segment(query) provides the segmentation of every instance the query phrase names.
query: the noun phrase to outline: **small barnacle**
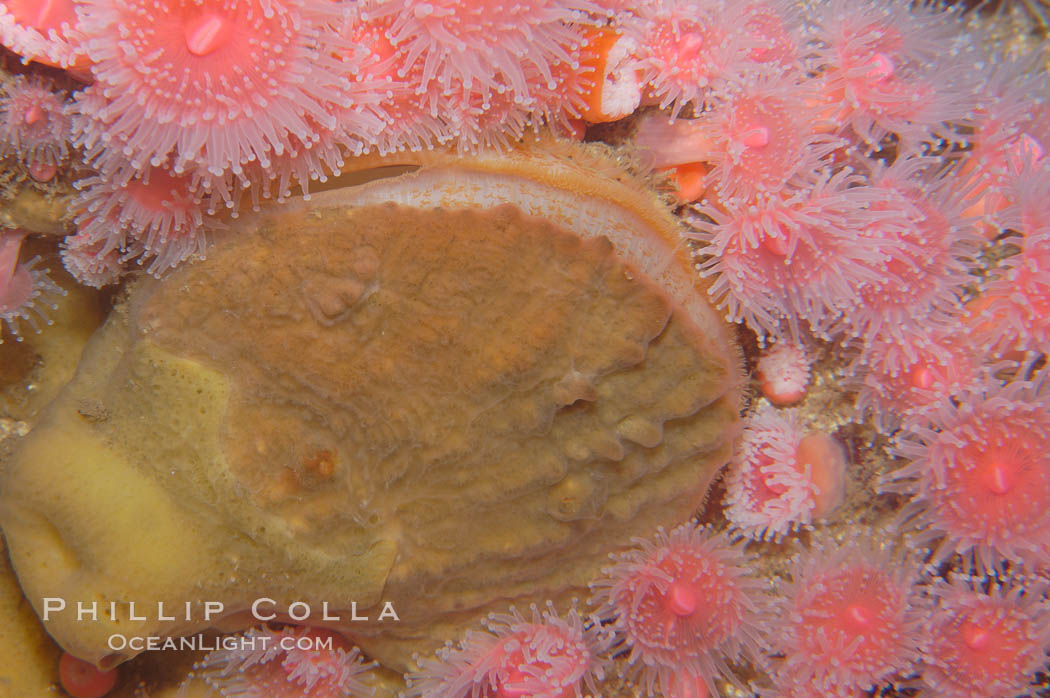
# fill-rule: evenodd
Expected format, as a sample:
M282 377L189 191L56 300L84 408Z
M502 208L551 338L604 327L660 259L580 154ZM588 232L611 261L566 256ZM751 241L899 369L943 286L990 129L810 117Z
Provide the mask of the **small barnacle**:
M305 470L325 479L329 478L335 473L336 453L330 449L320 449L305 459L303 465Z

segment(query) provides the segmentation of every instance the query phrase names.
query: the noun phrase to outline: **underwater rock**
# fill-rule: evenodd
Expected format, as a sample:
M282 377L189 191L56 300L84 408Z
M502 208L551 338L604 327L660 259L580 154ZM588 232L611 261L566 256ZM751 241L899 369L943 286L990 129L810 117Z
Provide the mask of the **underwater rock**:
M310 607L310 620L348 633L371 657L400 670L490 611L582 595L611 552L693 515L737 436L741 382L738 352L725 325L700 291L672 217L641 183L581 148L572 160L536 153L429 161L417 172L331 192L244 220L201 259L158 280L141 279L88 345L77 374L6 463L0 518L22 586L39 614L46 598L63 598L68 607L50 613L45 627L69 653L108 667L137 652L113 645L113 636L178 636L215 626L231 629L259 623L249 614L254 600L267 598L260 611ZM97 603L98 621L77 620L76 603ZM204 602L221 602L223 611L206 619ZM387 602L400 619L378 619Z
M61 236L69 232L67 208L71 194L67 191L70 186L64 185L62 194L50 196L43 194L31 187L21 187L0 202L0 226L8 228L19 228L42 234Z

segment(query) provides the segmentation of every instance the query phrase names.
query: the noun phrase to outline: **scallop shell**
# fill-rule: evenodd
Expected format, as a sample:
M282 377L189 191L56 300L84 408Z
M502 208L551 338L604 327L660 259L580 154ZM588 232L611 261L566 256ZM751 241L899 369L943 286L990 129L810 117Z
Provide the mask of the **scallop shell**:
M50 612L46 628L69 652L107 667L137 653L115 636L183 636L213 625L227 630L253 624L252 610L294 615L347 632L367 653L389 666L405 670L413 652L429 652L488 612L535 601L582 596L611 552L693 515L737 436L741 381L738 354L727 328L706 301L672 217L644 183L592 150L563 148L559 153L535 151L462 160L438 155L399 157L415 171L329 192L243 220L199 260L162 279L137 282L88 347L76 377L8 462L0 515L21 584L41 615L47 598L66 600L66 609ZM76 602L97 608L98 621L76 620Z

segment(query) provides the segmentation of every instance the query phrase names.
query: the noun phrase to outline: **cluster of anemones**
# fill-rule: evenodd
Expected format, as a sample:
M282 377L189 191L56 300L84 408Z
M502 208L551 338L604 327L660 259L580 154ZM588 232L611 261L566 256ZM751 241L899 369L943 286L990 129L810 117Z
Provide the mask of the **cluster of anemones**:
M861 388L861 414L872 416L880 430L889 433L936 401L982 380L988 366L1013 350L1043 352L1048 347L1047 219L1040 206L1050 191L1050 160L1044 156L1050 133L1049 93L1028 62L990 54L968 38L956 13L938 8L856 0L813 3L802 16L774 3L753 3L736 22L716 23L732 35L679 68L706 75L689 90L666 87L668 111L640 118L634 142L658 166L674 173L692 226L701 274L713 278L709 291L730 320L744 323L761 337L800 341L810 336L852 342L859 353L852 367ZM980 298L963 307L976 281L984 233L1000 237L996 250L1021 249L1002 260L979 290ZM747 19L761 7L761 24ZM652 79L675 82L658 70Z
M53 179L68 153L70 121L63 94L52 89L50 82L44 78L15 76L0 87L0 156L12 170L24 172L38 182L45 183ZM38 332L42 325L50 324L47 309L53 309L54 299L65 294L50 278L39 257L21 260L22 244L29 231L3 227L0 231L0 343L5 331L20 341L26 327Z
M247 200L254 206L263 198L284 199L296 184L306 193L310 182L339 174L347 157L447 145L464 150L506 146L543 127L569 134L592 96L601 110L597 73L615 69L607 60L614 4L589 0L556 0L505 5L496 3L297 0L231 0L207 4L185 0L63 0L37 7L35 2L0 5L0 41L25 59L62 67L87 84L75 92L68 110L57 95L57 109L25 105L27 91L50 94L41 82L15 83L0 110L9 121L23 121L8 149L53 166L64 154L69 135L93 173L76 182L81 194L72 203L77 232L64 245L63 260L81 282L98 287L117 279L121 266L134 259L155 275L206 249L208 237ZM63 127L63 137L44 147L26 139L46 129L52 134ZM637 106L628 93L626 113ZM603 102L615 104L613 89Z
M534 607L531 622L517 613L490 617L485 632L469 631L457 645L447 644L434 658L418 659L419 671L408 675L408 695L423 698L461 698L527 696L534 698L569 698L601 694L596 685L614 654L628 655L627 661L640 672L640 684L652 695L701 698L717 692L716 681L722 678L735 680L729 664L760 656L762 643L759 622L767 609L759 580L746 572L747 557L723 535L688 523L670 532L660 530L653 540L638 540L636 549L613 557L614 562L594 584L593 612L585 619L573 608L565 621L550 608L541 616Z
M833 378L858 395L855 418L896 439L890 454L905 461L879 483L880 492L910 497L895 523L938 569L961 568L981 578L1050 570L1050 467L1045 360L1050 347L1050 222L1045 203L1050 196L1050 92L1029 61L1008 59L971 44L954 12L928 6L837 0L809 5L803 17L764 2L765 36L746 21L704 26L732 26L729 37L688 65L691 89L665 88L664 111L639 118L634 144L671 175L696 244L698 270L712 279L708 291L730 320L744 324L764 342L775 341L756 363L756 387L768 403L747 416L743 440L727 470L723 512L736 536L775 541L828 515L841 500L845 461L841 445L785 408L805 400L813 354L829 352L848 368ZM820 627L781 628L766 669L776 685L769 695L854 695L920 669L927 689L950 696L1014 695L1045 665L1050 643L1027 623L1046 618L1045 592L1014 581L965 601L967 609L982 608L984 629L953 650L950 637L937 647L918 644L914 619L885 625L878 609L854 609L827 628L834 612L822 606L813 617ZM878 582L884 602L915 609L915 585L940 591L942 579L909 573L884 578L873 568L845 580L842 589ZM823 559L839 555L828 546L793 563L793 592L836 588ZM908 644L884 656L864 656L887 626ZM930 591L938 619L948 616L952 594ZM949 662L965 653L973 672L952 677ZM781 616L805 620L805 611L785 604ZM885 556L875 565L902 571L900 562ZM756 48L777 52L777 61L763 61ZM863 639L841 634L851 625ZM802 446L822 441L820 452Z
M451 698L515 696L570 698L596 689L589 678L600 678L611 653L625 658L645 694L691 698L724 695L723 684L744 688L735 674L746 664L763 669L769 679L750 689L769 698L852 698L892 682L911 683L919 670L923 686L946 698L1010 698L1021 691L1045 664L1050 646L1050 607L1045 584L1026 584L1020 577L1003 577L994 582L960 578L949 581L921 568L916 558L872 539L840 543L821 538L791 559L788 576L772 587L749 571L753 559L724 532L689 524L637 542L636 548L616 556L593 586L593 616L584 624L573 609L568 623L549 611L541 617L534 609L531 623L514 612L483 632L469 631L457 647L449 644L432 659L420 659L420 670L409 677L409 696Z
M748 57L703 94L702 110L689 120L646 119L635 142L670 167L699 161L708 171L691 216L702 274L713 277L710 292L732 321L743 321L761 336L800 338L810 331L820 337L856 337L864 343L890 335L910 353L912 337L902 329L917 323L942 324L956 311L978 238L964 213L966 180L942 158L929 156L934 144L943 145L974 109L974 93L950 82L967 56L951 57L959 26L950 12L858 0L814 4L808 18L782 16L783 36L794 37L794 52L780 51L781 60L760 62Z
M509 5L381 0L339 4L325 0L231 0L206 6L187 0L64 0L33 13L18 3L0 11L0 40L26 58L66 67L91 84L74 94L72 138L97 174L82 179L75 206L77 233L66 242L66 263L79 279L95 286L115 279L120 263L135 259L156 275L203 249L223 213L266 197L279 198L339 172L348 156L452 143L461 150L507 146L541 125L572 134L581 122L623 118L645 103L664 108L641 121L636 143L659 166L677 168L701 199L692 217L702 273L715 277L710 291L732 320L745 322L761 335L859 337L865 346L888 334L899 347L881 347L915 362L923 338L907 329L920 323L950 331L977 242L974 207L1010 226L1009 196L999 191L1011 169L1023 180L1043 170L1048 117L1030 93L1043 87L1022 81L1025 67L986 69L999 61L960 41L961 25L949 11L857 0L816 3L804 14L784 1L650 0L628 6L609 0L551 0ZM975 316L1001 318L1004 305L1023 344L1042 339L1019 328L1046 315L1006 293L1019 286L1038 296L1038 275L1016 266L986 293L1000 308L972 307ZM959 79L964 67L987 77L977 88ZM45 164L64 154L51 145L42 151ZM858 366L864 371L882 355L873 351ZM988 321L986 334L1002 340L1001 328Z
M856 419L900 440L893 453L911 462L884 480L883 491L912 495L903 520L916 523L940 562L957 553L986 569L1021 563L1045 566L1050 540L1040 512L1050 510L1049 466L1043 422L1006 415L1046 412L1044 379L1024 374L1050 351L1050 222L1045 203L1050 195L1050 92L1028 62L989 53L969 37L956 13L940 8L858 0L831 0L795 14L775 2L747 5L731 22L676 23L679 43L656 42L675 71L652 66L648 74L666 110L640 118L634 142L659 168L699 168L700 179L679 191L696 245L698 271L712 279L708 291L730 320L744 324L774 346L756 367L760 391L774 406L790 405L804 399L808 357L822 340L849 364L845 385L858 393ZM810 435L792 414L763 408L753 414L726 480L726 517L742 536L775 539L831 510L819 497L835 491L834 480L818 483L820 473L841 473L841 460L830 447L818 456L799 448ZM686 3L663 3L667 18L686 12ZM676 52L688 40L704 49L684 55ZM694 18L718 4L701 2Z
M747 688L765 698L852 698L890 683L920 685L944 698L1011 698L1022 691L1045 664L1050 646L1050 605L1045 584L1006 574L994 578L944 577L909 554L869 537L841 543L820 536L792 558L784 577L771 584L751 571L753 559L728 533L690 523L636 542L634 548L616 555L592 585L591 612L583 614L574 606L560 615L549 601L545 609L489 615L480 630L468 630L459 643L448 642L431 657L414 657L417 669L406 676L406 698L575 698L601 694L600 684L615 657L623 658L645 695L690 698L724 695L727 684L746 690L738 675L747 665L761 669L768 677ZM324 629L288 626L282 629L256 628L243 633L248 643L214 651L197 663L183 687L202 681L227 696L372 696L371 668L345 638ZM328 640L323 649L310 640Z

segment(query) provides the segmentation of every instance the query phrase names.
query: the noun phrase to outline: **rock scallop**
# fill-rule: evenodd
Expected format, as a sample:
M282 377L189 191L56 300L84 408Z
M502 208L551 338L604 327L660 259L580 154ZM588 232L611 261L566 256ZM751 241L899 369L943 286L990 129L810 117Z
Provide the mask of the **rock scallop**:
M263 611L311 610L311 620L345 631L382 664L401 669L489 611L582 595L612 551L694 514L738 433L740 362L728 329L697 288L689 254L670 215L646 185L591 149L558 145L557 149L459 159L441 155L408 155L378 164L413 165L414 171L328 192L245 218L201 259L163 278L138 280L89 344L75 378L7 461L0 517L21 584L41 615L45 598L65 598L69 608L49 615L46 628L71 653L107 667L136 653L113 645L113 635L184 635L209 627L246 627L254 600L267 599ZM77 621L75 603L98 604L98 622ZM205 618L205 601L222 602L222 612ZM396 609L398 620L378 618L384 602Z

